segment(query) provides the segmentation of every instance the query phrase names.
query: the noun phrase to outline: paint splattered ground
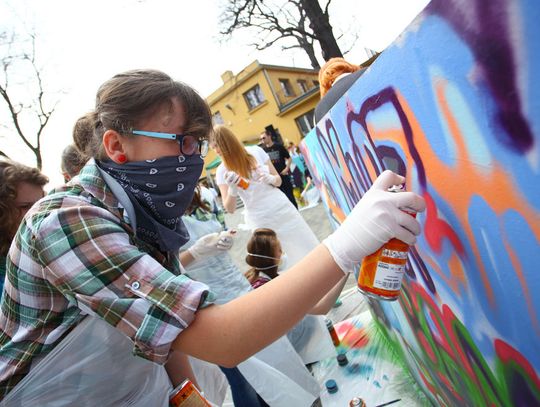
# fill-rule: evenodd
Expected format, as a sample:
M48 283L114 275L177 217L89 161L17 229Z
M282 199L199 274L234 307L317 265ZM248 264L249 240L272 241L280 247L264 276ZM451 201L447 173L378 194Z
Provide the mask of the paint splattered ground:
M326 406L346 406L353 397L362 397L368 407L374 407L395 400L400 399L392 406L426 406L431 405L413 379L401 366L398 359L389 347L387 341L376 329L367 305L362 296L354 287L342 293L341 299L343 303L340 307L332 309L328 316L334 323L340 342L338 353L347 355L348 364L344 366L339 366L335 357L320 362L312 366L312 373L321 385L321 405ZM330 379L335 380L338 386L338 392L331 394L326 391L325 382Z
M340 297L342 305L331 310L327 315L335 324L338 334L342 340L338 351L346 354L350 363L344 368L338 366L336 358L326 360L312 366L313 374L321 386L321 404L326 407L346 407L351 398L358 396L363 397L369 407L374 407L379 404L397 399L402 400L390 406L402 407L430 405L410 376L401 369L388 350L387 346L379 340L370 327L371 318L368 305L357 291L355 277L351 274ZM320 241L333 231L323 205L300 212ZM245 249L249 233L240 229L231 253L238 265L245 264ZM243 222L242 210L226 215L226 222L233 229ZM330 395L325 391L325 381L331 378L337 381L339 388L337 393ZM222 407L233 407L230 390ZM384 353L385 361L379 359Z

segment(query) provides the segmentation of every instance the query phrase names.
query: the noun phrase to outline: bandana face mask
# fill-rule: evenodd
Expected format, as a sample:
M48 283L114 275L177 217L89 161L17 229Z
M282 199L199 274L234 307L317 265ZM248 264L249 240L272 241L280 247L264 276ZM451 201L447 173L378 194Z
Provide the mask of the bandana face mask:
M111 160L100 162L99 166L116 180L125 191L134 207L137 227L136 234L138 238L157 247L164 252L176 251L189 240L189 234L181 218L193 198L194 191L202 170L204 161L199 154L188 156L173 156L150 160L117 164Z

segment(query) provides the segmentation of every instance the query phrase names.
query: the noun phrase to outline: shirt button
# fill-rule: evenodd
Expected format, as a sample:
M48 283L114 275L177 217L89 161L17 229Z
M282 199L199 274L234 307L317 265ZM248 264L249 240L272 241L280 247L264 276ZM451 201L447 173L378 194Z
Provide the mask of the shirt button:
M138 290L140 287L140 283L137 281L136 281L131 284L131 288L134 290Z

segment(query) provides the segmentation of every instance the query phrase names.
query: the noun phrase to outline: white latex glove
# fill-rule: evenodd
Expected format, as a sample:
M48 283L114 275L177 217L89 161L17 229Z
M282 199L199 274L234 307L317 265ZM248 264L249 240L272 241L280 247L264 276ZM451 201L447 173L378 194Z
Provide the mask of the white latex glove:
M279 177L280 179L279 175L275 175L268 173L260 173L256 181L274 186L277 184Z
M387 170L379 176L371 187L357 204L339 228L327 238L323 242L340 268L346 273L351 271L354 265L360 263L364 257L376 251L386 242L394 237L410 245L414 244L421 230L419 222L401 209L406 209L418 212L425 211L425 203L422 197L412 192L400 192L395 194L386 190L393 185L404 184L405 178Z
M223 250L219 248L220 242L220 233L213 233L203 236L196 241L194 245L189 248L188 247L188 251L196 261L197 260L206 256L218 254L217 252Z
M238 183L239 183L241 179L239 175L232 171L228 171L225 175L225 180L228 186L228 194L231 196L237 196L238 194Z
M231 249L234 243L234 234L235 236L236 232L237 231L232 229L227 231L223 231L219 233L219 237L217 245L217 249L225 251Z

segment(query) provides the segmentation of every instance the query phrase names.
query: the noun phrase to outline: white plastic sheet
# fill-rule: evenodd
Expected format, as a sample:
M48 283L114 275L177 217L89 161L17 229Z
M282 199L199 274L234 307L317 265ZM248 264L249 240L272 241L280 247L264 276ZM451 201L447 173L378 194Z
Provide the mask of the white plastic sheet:
M5 397L0 406L19 407L35 406L48 407L76 406L81 407L117 407L121 406L142 407L167 407L172 388L164 367L132 354L133 344L129 338L99 318L87 316L73 331L27 374L23 380Z
M324 321L324 316L307 315L287 333L287 337L302 359L304 364L309 364L335 356L337 356L336 350L329 334Z
M282 337L250 358L238 365L238 369L259 395L272 407L309 407L320 395L320 387L313 377L304 366L302 361L286 337ZM225 397L228 384L224 375L219 368L215 365L190 357L190 361L198 383L206 398L217 406L222 405Z
M371 311L367 310L351 318L334 324L341 341L339 352L346 355L348 362L345 366L340 366L335 358L322 361L313 366L313 374L321 384L332 378L338 386L338 392L331 394L325 388L321 394L321 403L324 407L347 406L352 397L361 397L368 407L375 406L397 400L396 406L418 407L431 405L409 372L403 369L398 355L393 351L384 334L378 330L377 324L373 321ZM354 294L360 296L359 292Z
M197 381L198 387L203 393L205 398L216 406L221 406L224 402L229 384L226 377L217 365L189 356L188 358Z
M299 356L286 338L282 337L252 357L238 365L240 371L260 396L272 407L309 407L319 397L320 391L319 385L303 365Z

